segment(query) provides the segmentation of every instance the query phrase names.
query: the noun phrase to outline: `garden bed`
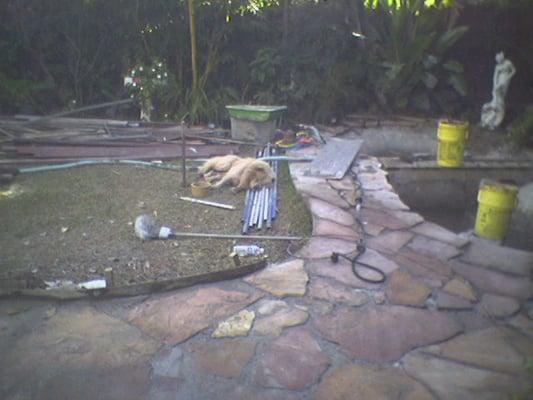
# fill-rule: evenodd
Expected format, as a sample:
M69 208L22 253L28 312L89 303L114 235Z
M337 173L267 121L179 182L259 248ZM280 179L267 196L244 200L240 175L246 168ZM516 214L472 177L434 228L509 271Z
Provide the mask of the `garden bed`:
M237 234L241 232L241 219L245 193L234 194L228 189L212 193L207 200L236 205L236 210L232 211L181 201L179 196L190 196L190 188L181 187L181 172L118 165L114 166L96 166L19 176L15 182L12 196L0 198L0 212L2 227L0 231L0 278L5 283L19 281L30 287L44 287L44 281L70 280L76 283L104 276L105 268L113 268L114 284L119 287L172 280L234 269L235 265L229 255L234 244L253 243L249 240L189 239L142 241L134 235L133 222L139 214L156 214L158 221L179 231L190 232ZM292 185L286 165L280 167L278 204L280 212L271 229L252 233L260 235L285 235L308 236L311 230L311 221L306 207ZM270 261L285 259L288 241L260 241ZM197 178L192 171L188 176L189 183Z

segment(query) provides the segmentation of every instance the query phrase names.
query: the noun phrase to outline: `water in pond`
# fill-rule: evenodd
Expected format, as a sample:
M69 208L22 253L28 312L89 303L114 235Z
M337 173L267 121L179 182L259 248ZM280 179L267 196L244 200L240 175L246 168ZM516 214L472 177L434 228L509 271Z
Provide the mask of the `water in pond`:
M533 170L512 170L500 168L488 169L439 169L431 168L425 169L402 168L389 171L389 180L404 203L428 220L457 233L474 230L477 208L477 196L480 183L482 179L507 180L512 179L520 186L533 181ZM528 224L524 224L520 217L515 212L512 217L508 234L504 241L504 245L529 251L533 251L533 242Z
M474 229L476 213L476 210L445 210L427 209L425 210L417 210L423 215L426 220L437 224L457 233L468 231Z

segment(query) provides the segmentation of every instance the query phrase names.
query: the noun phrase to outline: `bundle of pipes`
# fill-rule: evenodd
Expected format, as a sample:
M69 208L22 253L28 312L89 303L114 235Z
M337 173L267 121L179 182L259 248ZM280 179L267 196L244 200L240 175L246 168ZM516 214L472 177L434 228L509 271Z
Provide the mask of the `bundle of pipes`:
M246 234L250 229L255 228L259 230L264 226L271 229L272 221L277 217L277 193L278 187L277 183L278 161L273 160L269 162L276 176L276 180L272 187L265 187L258 189L250 189L246 192L244 212L242 218L243 225L242 230L242 234ZM276 155L276 149L269 144L266 148L257 152L257 157L264 157Z

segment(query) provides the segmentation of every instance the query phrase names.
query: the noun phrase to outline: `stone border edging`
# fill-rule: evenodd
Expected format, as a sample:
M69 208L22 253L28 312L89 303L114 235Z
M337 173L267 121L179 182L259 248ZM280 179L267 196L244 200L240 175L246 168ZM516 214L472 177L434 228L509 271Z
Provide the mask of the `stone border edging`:
M248 265L221 271L215 271L204 274L160 281L150 281L138 284L91 291L85 290L54 289L48 290L39 288L35 289L0 289L0 298L18 296L38 298L45 298L59 300L74 300L92 297L109 298L123 296L133 296L177 289L193 286L199 284L207 283L238 278L260 270L266 266L267 262L266 257Z

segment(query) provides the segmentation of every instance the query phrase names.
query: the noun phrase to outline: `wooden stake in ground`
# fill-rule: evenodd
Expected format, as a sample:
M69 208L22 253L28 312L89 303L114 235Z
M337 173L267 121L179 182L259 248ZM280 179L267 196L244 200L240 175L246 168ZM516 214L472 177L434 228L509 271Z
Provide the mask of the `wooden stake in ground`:
M182 169L183 167L182 176L182 187L186 187L187 186L186 173L186 168L185 170L186 164L186 150L185 143L186 145L185 139L185 135L184 122L182 121L180 125L181 130L182 150Z

